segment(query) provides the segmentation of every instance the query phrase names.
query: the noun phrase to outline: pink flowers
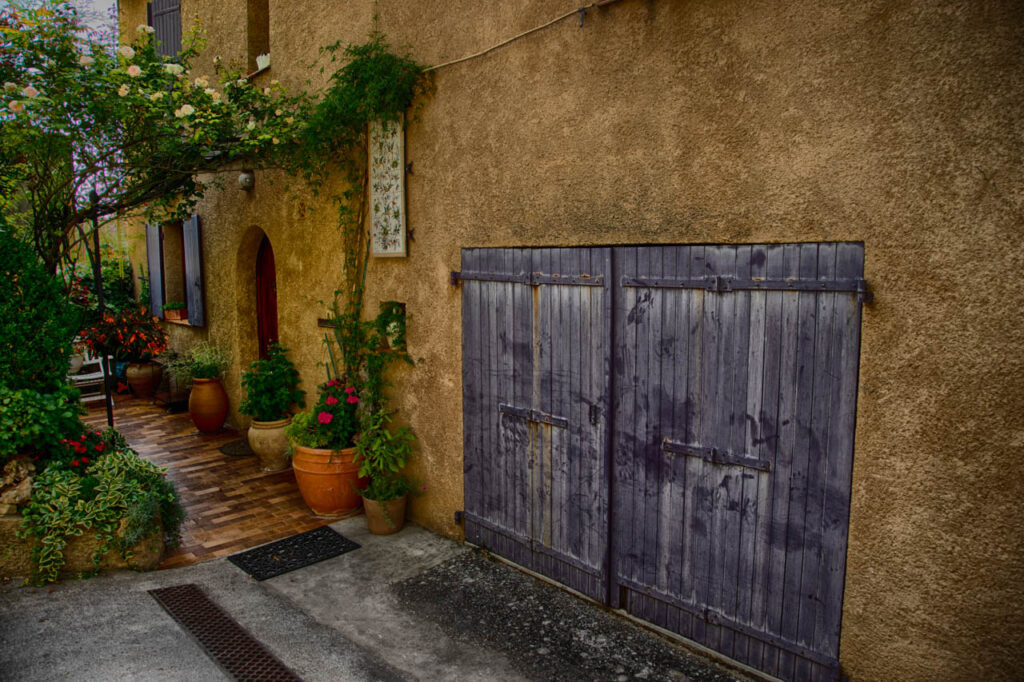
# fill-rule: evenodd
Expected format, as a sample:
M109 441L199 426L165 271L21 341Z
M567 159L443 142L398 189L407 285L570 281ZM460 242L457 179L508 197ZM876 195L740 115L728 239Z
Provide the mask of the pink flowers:
M333 419L333 416L330 412L323 411L318 414L318 419L319 423L324 424L330 424Z
M350 404L354 404L359 402L359 398L354 395L350 395L346 398L346 402Z
M353 387L347 387L346 386L345 391L348 394L352 394L355 392L355 388Z
M328 396L325 401L326 405L330 406L333 405L337 404L339 402L337 398L333 396Z
M333 380L328 381L326 385L328 387L334 387L340 385L340 381L336 379L331 379Z

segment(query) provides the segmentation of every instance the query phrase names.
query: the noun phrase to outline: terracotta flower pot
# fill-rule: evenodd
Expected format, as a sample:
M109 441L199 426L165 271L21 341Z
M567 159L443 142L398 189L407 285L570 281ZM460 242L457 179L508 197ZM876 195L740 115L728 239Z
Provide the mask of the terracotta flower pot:
M128 363L126 371L127 382L136 398L151 398L159 386L163 370L162 366L154 362L146 362L144 363Z
M360 509L361 498L357 490L366 484L358 478L358 465L352 462L356 451L354 447L341 450L318 449L295 446L292 458L292 466L301 495L315 515L325 517L339 517L352 515Z
M398 532L404 525L407 496L383 502L362 498L365 512L368 530L373 534L382 535L387 535Z
M248 441L252 450L256 453L259 458L262 471L267 472L281 471L287 469L289 465L288 456L288 440L284 432L284 428L291 423L291 416L285 419L265 422L253 420L248 431Z
M228 412L228 398L219 378L209 379L198 379L193 379L193 385L189 399L189 409L190 415L198 430L202 432L215 432L221 429Z

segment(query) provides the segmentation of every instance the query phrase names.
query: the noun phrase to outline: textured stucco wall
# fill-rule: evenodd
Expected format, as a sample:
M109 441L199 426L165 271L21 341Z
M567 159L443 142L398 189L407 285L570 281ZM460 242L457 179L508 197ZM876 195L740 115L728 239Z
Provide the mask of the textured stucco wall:
M460 292L446 283L464 246L863 240L875 302L864 310L853 494L841 661L854 680L1012 679L1024 647L1022 544L1024 482L1020 318L1024 297L1014 275L1022 266L1024 13L1019 3L920 0L858 3L624 0L588 14L583 28L572 18L477 60L439 70L407 134L410 258L373 260L369 281L369 311L378 300L400 299L409 306L409 351L423 362L396 371L395 405L419 435L416 470L429 492L411 505L414 519L442 533L458 536L451 512L462 507ZM315 363L323 357L316 320L340 279L340 243L330 209L306 198L295 203L261 174L251 195L230 188L203 203L209 337L229 345L242 364L254 356L254 310L249 286L259 228L269 235L277 255L282 343L293 350L309 392L322 375ZM364 39L375 7L380 30L426 65L471 54L576 7L577 2L528 0L482 5L464 0L289 3L271 0L271 71L259 77L299 85L320 44ZM208 3L218 14L211 53L243 23L242 3ZM235 405L239 394L237 365L226 382Z

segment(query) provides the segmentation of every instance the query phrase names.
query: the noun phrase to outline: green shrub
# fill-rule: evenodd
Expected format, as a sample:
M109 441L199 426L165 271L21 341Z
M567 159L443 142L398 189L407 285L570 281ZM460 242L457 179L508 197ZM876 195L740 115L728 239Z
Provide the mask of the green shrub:
M31 388L45 393L55 390L66 382L71 343L81 323L81 311L68 303L58 279L45 271L30 248L6 230L0 217L0 384L14 390Z
M225 352L217 346L207 341L203 341L171 360L168 365L169 370L176 380L186 382L195 379L212 379L220 377L229 364L229 359Z
M36 458L43 464L63 452L62 440L69 435L77 435L83 430L79 417L84 411L77 399L78 390L65 385L50 393L40 393L32 389L12 390L0 384L0 466L16 455L24 455Z
M356 461L359 465L359 477L369 477L369 485L359 492L368 499L382 502L402 497L410 492L412 485L403 472L411 452L415 436L410 428L402 427L395 429L388 428L392 418L386 410L368 415L365 419L363 430L358 439Z
M93 562L98 565L106 553L115 549L128 559L130 548L162 525L166 543L176 545L184 513L173 485L167 481L163 470L140 457L130 448L116 447L117 438L107 432L104 445L113 449L103 451L85 467L74 468L55 463L36 476L31 500L22 513L24 518L19 534L23 537L33 537L38 540L33 549L34 573L33 578L36 583L56 581L65 562L63 553L69 538L82 535L86 530L96 530L100 544L93 556Z
M258 421L274 421L286 418L294 404L304 406L304 391L297 388L299 381L299 373L286 356L288 350L274 343L268 350L268 357L252 362L242 376L242 385L247 393L239 408L240 413L254 417Z

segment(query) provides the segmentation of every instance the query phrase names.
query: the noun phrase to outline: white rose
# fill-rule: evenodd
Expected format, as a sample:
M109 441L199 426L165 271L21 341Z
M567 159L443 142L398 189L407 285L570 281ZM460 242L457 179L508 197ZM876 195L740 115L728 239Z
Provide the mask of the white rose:
M126 97L129 93L129 88L127 84L124 84L119 87L118 94L121 97Z
M246 79L242 78L241 78L236 81L236 85L240 86L238 87L243 87L247 85L247 83Z
M159 91L150 95L149 98L152 101L157 101L161 99L165 96L165 92Z
M194 84L196 87L200 87L204 88L208 87L209 83L206 77L195 78Z
M256 124L254 120L250 120L246 125L246 129L251 131L252 130L256 127Z
M25 108L23 102L17 100L13 100L8 103L8 107L12 112L17 113L22 113Z
M289 116L285 118L285 122L290 125L291 124L294 122L294 117L290 116Z
M19 89L16 83L10 82L4 82L4 90L8 92L13 92Z
M272 138L272 142L275 146L276 145L279 143L279 139L275 137Z
M22 94L30 98L34 98L39 95L39 91L31 86L27 86L22 89Z
M275 115L277 116L281 116L283 112L283 110L281 109L276 109L275 111Z
M137 32L143 34L151 34L155 33L155 28L145 24L141 24L137 26Z
M142 71L140 67L136 65L132 65L128 67L127 72L129 76L134 78L142 75Z
M129 46L125 45L121 45L118 49L118 53L127 59L132 59L135 55L134 49Z
M194 113L195 110L193 106L188 104L185 104L180 107L179 111L181 111L184 116L188 116Z
M80 65L85 66L89 66L95 63L95 59L93 57L86 55L81 55L79 60Z
M183 73L183 67L178 64L170 63L172 64L165 64L164 67L165 72L172 75L178 75Z

